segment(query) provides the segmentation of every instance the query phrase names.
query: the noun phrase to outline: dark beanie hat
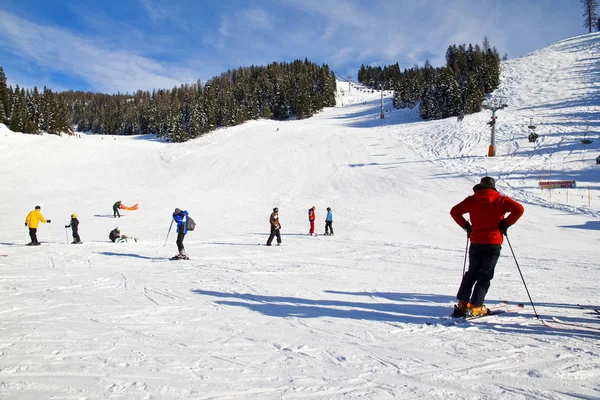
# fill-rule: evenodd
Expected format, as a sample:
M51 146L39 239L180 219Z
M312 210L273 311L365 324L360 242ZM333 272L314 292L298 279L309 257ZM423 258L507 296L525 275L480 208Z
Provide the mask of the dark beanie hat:
M473 192L475 193L481 190L487 189L491 189L496 190L495 187L495 182L493 178L488 176L486 176L479 181L481 182L473 187Z
M485 188L490 189L495 189L495 182L493 178L488 176L481 178L480 184Z
M38 210L42 208L38 205L36 205L35 208L36 209Z

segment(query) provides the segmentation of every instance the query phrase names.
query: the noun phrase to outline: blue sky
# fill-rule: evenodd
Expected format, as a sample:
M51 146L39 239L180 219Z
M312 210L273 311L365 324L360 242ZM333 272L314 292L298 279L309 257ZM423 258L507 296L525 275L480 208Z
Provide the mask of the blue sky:
M82 0L74 1L42 0L0 0L0 65L4 68L9 84L29 87L45 85L54 90L70 89L112 93L165 88L198 80L204 81L229 69L306 58L319 64L326 63L339 75L356 77L360 65L386 65L399 62L401 69L422 64L427 59L435 66L443 65L446 48L451 44L481 43L485 34L501 54L514 58L564 38L586 33L580 2L576 0L214 0Z

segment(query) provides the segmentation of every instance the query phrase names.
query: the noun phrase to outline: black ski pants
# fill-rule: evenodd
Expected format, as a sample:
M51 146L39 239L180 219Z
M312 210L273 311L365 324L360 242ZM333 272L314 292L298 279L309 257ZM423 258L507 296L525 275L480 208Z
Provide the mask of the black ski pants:
M184 228L183 223L178 230L178 234L176 243L178 248L179 253L184 253L185 251L183 243L185 236Z
M29 233L31 241L31 243L35 244L39 243L37 237L37 228L29 228Z
M332 226L332 221L326 221L325 226L325 234L329 234L333 235L334 234Z
M113 215L116 219L117 215L120 219L119 207L115 205L113 207Z
M495 266L500 255L501 245L487 244L471 244L469 251L469 267L463 278L457 295L457 299L470 303L475 306L482 306L494 275Z
M272 241L273 241L274 237L277 237L277 243L281 245L281 241L280 230L278 226L272 224L271 226L270 235L267 242L267 245L271 245Z
M72 234L74 241L75 242L79 242L81 241L80 237L78 233L78 228L76 227L72 227Z

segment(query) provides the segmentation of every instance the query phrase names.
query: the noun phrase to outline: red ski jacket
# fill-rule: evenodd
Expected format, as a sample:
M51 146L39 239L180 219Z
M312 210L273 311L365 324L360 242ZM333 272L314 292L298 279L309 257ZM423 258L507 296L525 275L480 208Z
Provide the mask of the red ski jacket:
M499 229L500 222L505 219L509 225L513 225L524 214L524 209L522 205L506 196L501 195L494 189L483 189L478 191L473 195L468 197L451 209L450 214L457 224L462 227L467 223L463 215L468 213L470 217L472 229L470 240L473 244L503 244L503 236ZM510 214L505 218L506 212Z

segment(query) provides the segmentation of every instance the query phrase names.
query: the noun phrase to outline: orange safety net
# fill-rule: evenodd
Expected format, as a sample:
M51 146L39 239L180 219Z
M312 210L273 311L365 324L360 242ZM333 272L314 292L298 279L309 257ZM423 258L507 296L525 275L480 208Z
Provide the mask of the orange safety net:
M120 204L120 209L129 210L138 210L138 205L137 203L131 207L128 207L122 204Z

